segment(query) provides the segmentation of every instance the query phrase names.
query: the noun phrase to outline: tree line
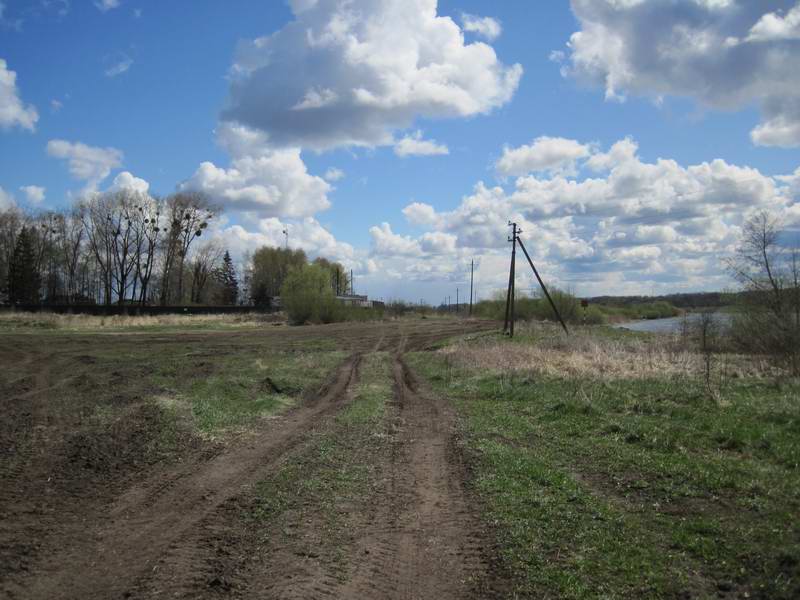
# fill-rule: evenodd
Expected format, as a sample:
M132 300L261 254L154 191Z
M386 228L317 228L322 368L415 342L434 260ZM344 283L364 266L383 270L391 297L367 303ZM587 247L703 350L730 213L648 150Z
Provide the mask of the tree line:
M170 305L190 303L232 305L239 301L239 282L231 256L216 240L204 241L203 236L219 212L204 195L197 193L176 193L162 199L128 189L89 195L60 210L28 214L15 207L0 211L0 298L14 304L97 304Z
M237 305L271 306L273 297L280 296L284 283L291 272L313 265L331 293L336 296L352 292L352 283L343 265L320 257L311 262L303 250L264 246L246 256L238 273L230 254L217 239L207 239L209 228L220 212L202 193L183 192L160 198L128 189L88 195L63 209L28 214L16 207L0 210L0 301L18 305L38 304L63 305Z

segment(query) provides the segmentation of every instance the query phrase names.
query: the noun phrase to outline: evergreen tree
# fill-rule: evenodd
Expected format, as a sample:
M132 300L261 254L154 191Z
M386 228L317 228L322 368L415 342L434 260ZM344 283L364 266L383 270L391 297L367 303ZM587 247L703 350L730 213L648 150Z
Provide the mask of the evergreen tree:
M17 239L9 267L8 285L10 302L16 304L37 304L39 300L41 280L36 267L36 254L33 237L33 233L30 229L23 227Z
M221 304L226 305L236 305L238 297L238 281L235 268L229 252L226 251L223 258L223 263L218 273L218 279L220 284L221 290L220 296Z

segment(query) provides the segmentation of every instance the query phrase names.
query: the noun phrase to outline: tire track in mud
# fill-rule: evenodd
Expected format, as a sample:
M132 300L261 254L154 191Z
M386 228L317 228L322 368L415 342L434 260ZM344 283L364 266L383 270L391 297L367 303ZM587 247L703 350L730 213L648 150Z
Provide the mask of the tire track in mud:
M390 440L385 451L371 457L381 478L356 506L338 508L346 521L347 534L338 542L339 551L345 555L344 561L330 556L300 556L299 552L309 540L324 536L312 509L293 518L301 530L292 532L295 541L284 539L280 526L273 526L261 565L239 574L245 580L235 582L230 595L244 598L297 599L351 598L399 600L422 599L439 600L500 597L504 587L492 570L492 543L465 488L466 470L457 442L455 415L445 400L423 391L401 357L408 340L402 335L392 359L393 400L386 412L386 435ZM330 552L330 543L323 541L318 553Z
M137 583L151 574L165 552L230 498L240 493L246 484L261 478L302 442L318 420L338 410L346 397L346 390L356 375L362 354L354 354L344 362L314 399L273 422L267 431L252 437L240 446L220 454L204 464L188 466L141 487L137 486L119 498L107 515L98 516L98 523L88 526L87 543L72 545L49 557L26 579L9 584L5 590L14 598L102 598L127 597ZM193 563L192 557L184 554L181 563Z
M354 549L358 557L352 577L333 595L344 598L375 598L398 599L434 598L438 600L492 597L497 591L490 583L489 543L465 487L466 471L456 444L455 415L444 400L422 390L399 353L393 361L397 436L388 466L388 487Z
M280 470L285 463L311 443L317 429L324 427L326 422L350 402L352 389L360 377L362 355L358 354L347 381L339 381L335 393L335 406L314 416L315 423L306 429L301 439L271 464L269 469L261 470L240 489L240 494L230 496L183 535L176 539L163 554L152 571L144 574L128 592L128 597L133 599L169 596L175 598L195 598L210 595L227 595L232 589L233 572L251 550L242 544L242 517L246 510L242 505L243 499L250 495L255 484Z

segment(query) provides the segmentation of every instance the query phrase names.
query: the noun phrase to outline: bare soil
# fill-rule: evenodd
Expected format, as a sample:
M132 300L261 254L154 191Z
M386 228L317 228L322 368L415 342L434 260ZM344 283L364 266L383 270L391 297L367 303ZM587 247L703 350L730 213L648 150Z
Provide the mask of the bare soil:
M228 332L90 334L4 335L0 355L0 596L11 598L249 597L258 598L458 598L493 595L498 588L491 572L491 547L463 484L466 474L457 444L454 416L446 402L421 389L401 358L406 349L420 350L451 336L493 328L486 322L427 320ZM298 557L276 530L268 547L255 546L244 515L254 484L273 473L348 403L362 355L379 350L393 351L395 396L392 453L373 457L385 477L362 506L347 507L359 520L343 550L354 567L346 577L288 578L284 575L308 557ZM198 378L212 357L236 351L257 354L261 348L297 349L320 340L331 340L349 355L323 385L282 416L261 422L247 434L213 441L181 428L166 443L158 437L160 415L153 402L147 364L134 359L110 369L104 357L145 352L156 357L176 352L196 354ZM104 406L113 406L127 415L99 436L92 424Z
M489 545L491 537L485 533L477 516L475 503L464 487L466 470L458 445L455 416L447 402L422 388L399 354L394 359L393 372L397 413L397 441L389 461L383 467L388 483L376 500L356 538L355 549L362 557L353 576L337 588L334 597L371 598L435 598L445 600L494 597L500 590L501 580L491 570L492 551Z

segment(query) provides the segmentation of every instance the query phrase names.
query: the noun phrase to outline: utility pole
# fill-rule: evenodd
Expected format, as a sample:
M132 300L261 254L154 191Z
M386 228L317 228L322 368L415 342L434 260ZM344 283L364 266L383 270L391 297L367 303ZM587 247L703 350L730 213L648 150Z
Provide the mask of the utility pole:
M469 314L470 318L472 316L473 302L473 293L474 271L474 258L471 262L471 268L470 291L470 295Z
M518 227L516 223L509 222L508 225L512 227L512 235L508 240L512 245L512 254L507 295L505 318L503 332L508 331L511 337L513 337L514 327L514 292L515 270L516 245L517 241Z
M282 232L284 234L285 238L285 249L287 249L288 251L289 243L289 237L288 228L284 228Z
M459 288L457 288L456 292L457 292L456 311L458 313L460 313L459 296Z
M512 236L507 240L512 243L512 253L509 280L506 307L506 312L503 332L509 331L510 338L514 336L515 306L515 267L516 247L518 243L555 315L566 333L569 334L568 329L534 264L523 243L519 236L522 230L518 228L517 223L508 222L512 229Z
M350 281L351 295L355 295L354 286L353 270L351 268L350 272L351 278L350 276Z

